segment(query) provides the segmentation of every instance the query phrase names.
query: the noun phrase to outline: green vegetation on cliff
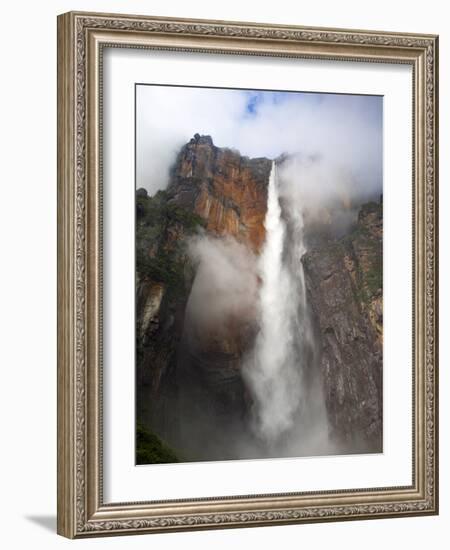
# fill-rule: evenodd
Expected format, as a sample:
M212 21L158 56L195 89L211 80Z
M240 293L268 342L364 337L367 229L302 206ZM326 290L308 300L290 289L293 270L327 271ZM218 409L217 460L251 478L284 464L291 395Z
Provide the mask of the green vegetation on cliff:
M174 463L180 461L176 453L156 435L143 427L142 425L138 424L136 430L136 462L138 465L143 464L151 464Z
M148 196L147 192L140 188L136 193L137 229L150 228L160 231L166 230L168 226L175 224L180 224L186 231L193 231L199 226L205 226L205 221L200 216L169 201L167 192L163 190L159 190L153 197Z
M359 215L358 224L354 232L347 238L347 242L351 247L353 255L360 260L357 263L358 274L361 289L360 294L360 298L363 303L367 305L378 294L382 291L383 281L382 232L382 203L377 203L372 201L362 205Z
M136 192L136 268L139 273L157 282L165 283L169 291L179 291L183 289L185 278L186 257L184 237L191 235L200 227L205 226L205 221L199 216L170 202L166 191L158 191L153 197L149 197L145 190L141 189Z

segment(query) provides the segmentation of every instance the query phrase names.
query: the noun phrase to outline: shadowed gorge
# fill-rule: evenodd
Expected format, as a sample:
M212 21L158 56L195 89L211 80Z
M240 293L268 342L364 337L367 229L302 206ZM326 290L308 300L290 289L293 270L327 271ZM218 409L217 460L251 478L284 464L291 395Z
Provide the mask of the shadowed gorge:
M216 147L210 136L197 134L181 147L171 168L167 187L150 196L144 188L136 191L136 386L139 463L158 462L255 458L382 451L382 205L379 196L368 202L361 196L342 195L320 203L309 191L330 172L321 158L286 155L273 160L266 158L249 158L232 149Z

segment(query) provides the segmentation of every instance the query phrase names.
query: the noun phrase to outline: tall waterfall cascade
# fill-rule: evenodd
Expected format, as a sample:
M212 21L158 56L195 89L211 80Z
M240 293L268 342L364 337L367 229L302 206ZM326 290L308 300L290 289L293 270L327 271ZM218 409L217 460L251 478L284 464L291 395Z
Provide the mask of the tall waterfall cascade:
M268 188L267 210L264 224L266 233L265 242L259 260L259 274L261 281L259 300L260 314L260 328L247 372L252 387L255 411L254 418L254 429L258 436L269 443L274 442L283 434L291 429L301 407L305 391L303 384L307 341L310 337L310 332L304 278L301 257L305 251L301 212L296 212L292 222L288 228L280 203L280 185L277 166L273 161Z

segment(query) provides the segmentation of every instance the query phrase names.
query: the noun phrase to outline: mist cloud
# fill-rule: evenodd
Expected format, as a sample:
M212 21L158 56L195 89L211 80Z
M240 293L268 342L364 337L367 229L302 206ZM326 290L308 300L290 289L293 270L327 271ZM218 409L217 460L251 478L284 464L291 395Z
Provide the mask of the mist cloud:
M241 325L255 320L258 295L257 265L255 256L247 246L238 242L233 237L212 237L205 234L200 234L190 239L188 246L188 252L191 259L196 268L196 274L187 305L186 318L186 324L195 340L207 340L206 334L213 334L216 339L226 336L227 332L237 323Z

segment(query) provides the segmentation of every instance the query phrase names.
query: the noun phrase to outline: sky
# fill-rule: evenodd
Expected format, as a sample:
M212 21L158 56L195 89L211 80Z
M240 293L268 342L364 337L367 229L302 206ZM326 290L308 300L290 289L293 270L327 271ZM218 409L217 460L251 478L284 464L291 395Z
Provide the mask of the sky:
M196 133L210 135L217 146L232 148L247 156L275 158L285 152L323 158L327 165L338 171L345 170L359 186L370 192L382 191L382 97L354 95L222 89L147 85L138 85L136 92L136 128L137 144L136 186L146 188L150 195L167 186L169 170L182 146Z

